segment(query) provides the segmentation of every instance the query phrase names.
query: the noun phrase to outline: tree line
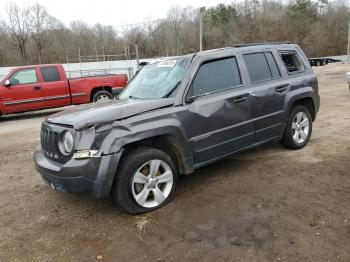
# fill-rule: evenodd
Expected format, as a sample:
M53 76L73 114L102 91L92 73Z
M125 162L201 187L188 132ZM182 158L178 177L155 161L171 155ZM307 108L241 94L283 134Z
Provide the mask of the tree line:
M191 7L182 8L177 6L172 7L167 13L166 18L157 20L147 19L139 24L116 27L98 24L91 26L82 21L74 21L68 26L49 14L46 8L38 3L27 7L20 7L13 3L8 6L4 16L0 18L0 66L9 66L26 64L78 62L81 58L94 57L93 59L106 60L110 59L117 60L134 58L135 45L138 45L140 57L144 58L180 55L199 51L199 23L202 16L203 28L203 50L231 46L238 43L269 42L276 42L287 41L299 44L309 57L340 55L346 54L350 9L346 0L336 0L329 2L325 0L292 0L288 2L272 0L245 0L238 3L226 4L219 4L213 7L196 9Z

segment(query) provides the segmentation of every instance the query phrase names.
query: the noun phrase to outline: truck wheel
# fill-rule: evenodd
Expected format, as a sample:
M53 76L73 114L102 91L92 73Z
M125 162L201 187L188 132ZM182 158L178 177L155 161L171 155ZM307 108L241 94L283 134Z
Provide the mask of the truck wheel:
M112 95L109 91L103 90L99 90L101 91L96 92L93 97L93 102L100 102L110 100L114 97Z
M310 138L312 131L312 118L310 112L308 108L302 105L297 105L292 111L289 117L281 142L282 145L290 149L294 149L294 150L303 148L308 142Z
M117 173L114 185L114 198L117 205L123 212L130 214L136 214L151 211L160 207L168 203L174 196L177 177L177 170L170 156L164 152L154 148L146 147L142 147L128 153L119 165L120 169Z

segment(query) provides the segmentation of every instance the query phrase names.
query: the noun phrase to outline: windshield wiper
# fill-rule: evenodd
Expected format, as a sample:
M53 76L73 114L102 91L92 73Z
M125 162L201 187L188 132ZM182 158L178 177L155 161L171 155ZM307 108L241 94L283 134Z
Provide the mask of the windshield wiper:
M181 81L182 80L178 81L176 85L166 94L161 98L167 98L177 89L181 82Z

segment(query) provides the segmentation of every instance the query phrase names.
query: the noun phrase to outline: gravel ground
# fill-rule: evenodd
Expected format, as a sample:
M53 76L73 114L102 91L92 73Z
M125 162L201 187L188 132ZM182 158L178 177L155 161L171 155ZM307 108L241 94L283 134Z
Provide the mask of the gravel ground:
M32 153L39 141L40 122L54 110L4 117L0 122L0 261L219 261L350 261L350 93L344 77L349 66L334 64L315 69L320 80L321 108L315 123L312 137L308 146L298 151L286 150L276 143L269 144L236 157L227 159L198 170L191 176L181 177L175 200L166 206L154 212L138 216L129 216L121 213L115 208L112 200L94 200L85 195L76 195L57 192L45 185L33 167Z

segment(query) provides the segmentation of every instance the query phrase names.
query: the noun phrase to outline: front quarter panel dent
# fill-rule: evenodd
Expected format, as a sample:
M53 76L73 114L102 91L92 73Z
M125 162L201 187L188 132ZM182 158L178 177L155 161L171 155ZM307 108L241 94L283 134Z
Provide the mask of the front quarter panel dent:
M175 136L177 140L184 149L185 156L189 156L190 152L189 144L185 142L189 140L179 120L175 119L165 119L163 120L158 120L150 122L144 122L134 126L129 125L119 126L115 127L109 131L105 138L101 147L105 153L112 153L117 152L123 147L128 144L139 141L145 139L163 135L171 135Z

